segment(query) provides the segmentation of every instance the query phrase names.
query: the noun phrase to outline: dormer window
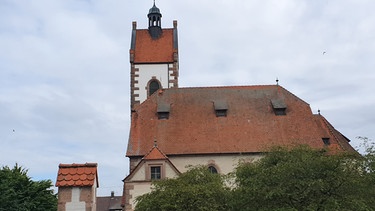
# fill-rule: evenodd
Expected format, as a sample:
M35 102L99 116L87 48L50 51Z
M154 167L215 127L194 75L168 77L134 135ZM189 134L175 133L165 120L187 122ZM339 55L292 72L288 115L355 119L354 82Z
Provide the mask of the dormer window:
M275 115L279 116L286 115L286 105L283 99L275 99L271 100L271 102Z
M170 104L164 103L159 103L157 109L158 120L159 119L169 119L170 108Z
M221 101L217 100L219 101L214 101L214 106L216 117L226 117L227 115L228 106L226 102L225 101Z
M275 115L279 116L286 115L286 108L274 108Z
M330 138L322 138L322 140L325 146L331 145L330 144Z

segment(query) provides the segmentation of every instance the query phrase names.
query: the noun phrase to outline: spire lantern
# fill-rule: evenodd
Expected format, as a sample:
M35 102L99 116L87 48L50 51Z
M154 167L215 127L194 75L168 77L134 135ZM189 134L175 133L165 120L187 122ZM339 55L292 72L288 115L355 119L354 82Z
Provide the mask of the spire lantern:
M149 32L150 34L153 39L156 39L160 37L162 33L161 25L161 21L162 13L161 15L160 10L155 4L155 0L153 6L153 7L149 9L148 17L149 23L149 28L148 26Z

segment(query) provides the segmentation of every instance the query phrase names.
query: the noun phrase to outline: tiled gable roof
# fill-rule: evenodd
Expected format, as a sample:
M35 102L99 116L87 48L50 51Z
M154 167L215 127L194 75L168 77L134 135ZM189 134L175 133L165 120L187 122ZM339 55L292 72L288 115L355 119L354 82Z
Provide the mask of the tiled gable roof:
M335 140L333 143L333 144L337 144L337 147L335 148L342 149L345 151L354 151L354 148L349 144L350 140L334 128L323 116L319 114L320 115L314 115L318 122L319 121L322 125L323 123L322 129L325 129L325 133L328 133L327 137L331 137Z
M153 140L158 139L158 145L166 155L225 153L251 153L262 152L272 145L293 145L306 144L315 148L325 147L322 138L330 138L332 144L327 147L339 150L352 150L346 138L328 124L322 124L312 112L308 104L279 85L266 85L262 86L207 87L197 88L176 88L163 90L152 96L136 108L132 115L132 119L127 152L127 156L145 156L153 145ZM157 108L160 103L166 103L171 105L168 119L158 119ZM216 117L214 103L219 101L225 103L227 110L226 116ZM275 115L275 110L281 107L285 108L286 115Z
M153 39L150 35L148 29L137 29L135 33L136 38L135 39L135 49L129 50L134 53L134 63L151 63L170 62L170 63L174 62L174 52L178 51L174 49L173 42L174 42L173 29L163 29L162 35L157 39Z
M162 152L160 150L157 146L154 146L149 152L149 153L144 156L143 159L146 160L159 160L168 159L166 155Z
M122 210L121 204L122 196L106 196L104 197L96 197L96 210L99 211L109 211L118 210Z
M93 186L96 181L97 188L98 186L97 165L96 163L87 163L83 164L60 164L55 187L70 187L89 186Z
M180 172L169 159L155 144L147 154L143 156L142 160L135 166L134 170L130 172L130 174L122 181L127 181L131 180L135 173L146 163L152 161L150 162L157 160L163 160L178 174L180 174Z

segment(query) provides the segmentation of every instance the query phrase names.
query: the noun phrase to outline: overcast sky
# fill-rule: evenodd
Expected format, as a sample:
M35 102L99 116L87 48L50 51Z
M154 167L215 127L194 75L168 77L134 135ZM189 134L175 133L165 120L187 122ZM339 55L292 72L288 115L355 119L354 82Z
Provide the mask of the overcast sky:
M19 164L29 169L29 174L34 180L47 179L56 180L59 163L74 163L97 162L99 166L99 195L109 195L112 190L118 195L122 194L122 180L128 173L128 161L125 157L130 121L129 106L129 80L130 76L129 52L132 21L137 21L139 28L147 28L147 13L154 3L150 0L0 0L0 166ZM338 130L350 139L353 146L359 146L360 142L356 137L361 135L375 140L375 1L368 0L205 0L176 1L172 0L157 0L156 4L162 12L162 27L173 28L173 20L178 20L180 72L179 83L181 87L241 85L258 85L275 84L276 77L282 86L310 104L313 113L321 112Z

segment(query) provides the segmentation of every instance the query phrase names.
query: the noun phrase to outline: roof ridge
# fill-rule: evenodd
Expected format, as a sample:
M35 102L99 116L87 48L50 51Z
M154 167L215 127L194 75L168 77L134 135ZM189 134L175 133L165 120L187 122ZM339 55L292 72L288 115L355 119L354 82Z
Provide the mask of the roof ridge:
M64 164L60 163L59 166L59 168L71 168L86 167L96 167L99 165L96 163L87 163L87 162L83 164L76 163L70 164Z
M240 88L257 87L266 87L281 86L279 85L269 84L265 84L263 85L234 85L222 86L218 85L212 86L205 86L187 87L183 87L173 88L165 89L163 90L167 90L172 89L170 90L177 89L202 89L219 88Z
M291 95L303 102L307 104L307 105L311 105L308 103L304 100L299 97L291 92L287 89L282 86L278 85L277 86L283 89Z

